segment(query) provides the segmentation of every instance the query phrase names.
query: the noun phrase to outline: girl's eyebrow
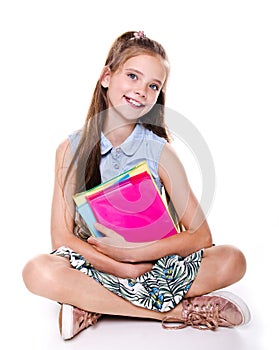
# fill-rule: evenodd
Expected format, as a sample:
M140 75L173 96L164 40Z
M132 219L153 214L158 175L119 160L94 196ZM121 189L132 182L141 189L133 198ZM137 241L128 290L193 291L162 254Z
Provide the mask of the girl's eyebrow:
M125 71L128 71L136 73L139 75L143 76L144 74L140 71L134 68L125 68ZM155 78L151 80L154 81L158 83L158 84L162 86L162 82L158 79Z

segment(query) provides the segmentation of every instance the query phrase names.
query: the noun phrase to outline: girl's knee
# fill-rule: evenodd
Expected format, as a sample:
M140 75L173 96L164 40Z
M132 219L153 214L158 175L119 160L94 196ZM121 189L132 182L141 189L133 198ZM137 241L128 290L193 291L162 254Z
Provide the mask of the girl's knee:
M23 280L28 290L29 290L34 293L37 293L38 288L41 284L41 280L43 275L46 273L48 264L47 262L48 258L48 255L38 255L26 263L26 264L23 269L22 274Z
M246 262L246 258L242 251L237 248L235 248L235 253L236 257L235 257L238 268L240 274L240 278L242 278L246 272L247 263Z
M225 251L226 249L225 256L225 262L226 260L228 270L231 272L231 276L233 276L235 280L235 282L241 279L244 275L246 271L246 260L245 256L241 250L233 246L225 246Z

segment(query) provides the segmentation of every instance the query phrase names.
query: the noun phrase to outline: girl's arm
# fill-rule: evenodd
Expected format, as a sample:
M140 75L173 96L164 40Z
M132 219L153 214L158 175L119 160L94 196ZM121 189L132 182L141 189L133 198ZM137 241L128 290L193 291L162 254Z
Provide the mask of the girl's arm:
M161 155L159 167L159 175L172 201L181 221L185 228L185 231L173 236L147 244L133 244L121 241L121 240L115 244L115 238L116 234L99 225L97 229L104 233L107 237L98 239L90 238L89 241L99 251L117 260L134 262L155 260L167 255L173 254L177 254L181 256L186 256L200 249L212 246L212 239L210 230L208 224L200 206L192 191L187 178L184 167L170 144L166 144Z
M152 265L149 263L140 264L124 263L117 261L96 250L93 246L77 237L73 234L74 226L74 208L72 198L73 193L74 195L74 181L72 181L72 189L68 185L64 195L62 188L65 172L66 161L69 150L69 142L67 140L58 147L56 154L55 173L55 179L52 203L51 218L51 234L52 248L54 250L62 246L66 246L85 257L97 270L112 274L123 278L127 277L134 278L151 269Z

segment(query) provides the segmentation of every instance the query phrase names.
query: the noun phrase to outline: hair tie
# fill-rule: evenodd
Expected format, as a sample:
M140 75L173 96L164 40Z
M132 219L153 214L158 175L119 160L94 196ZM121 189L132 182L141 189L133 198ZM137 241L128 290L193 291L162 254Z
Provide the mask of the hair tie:
M146 38L146 36L144 32L145 31L140 31L136 32L132 35L134 35L134 38L131 39L142 39Z

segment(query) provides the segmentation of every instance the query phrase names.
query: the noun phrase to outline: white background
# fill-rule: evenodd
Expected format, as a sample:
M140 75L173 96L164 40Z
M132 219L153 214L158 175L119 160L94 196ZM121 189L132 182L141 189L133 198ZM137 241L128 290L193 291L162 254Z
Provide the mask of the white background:
M278 111L279 81L278 22L279 14L277 1L223 1L129 1L11 0L0 3L0 53L1 177L1 218L2 262L1 285L2 292L1 337L0 341L6 348L57 349L67 347L71 349L113 346L117 349L130 346L137 349L155 346L160 349L188 347L215 349L273 349L276 339L275 316L278 312L276 282L277 277L278 193ZM33 295L26 290L21 279L21 272L25 262L35 254L50 251L49 223L56 147L70 133L83 124L95 84L110 46L115 38L127 30L144 30L148 36L162 43L168 53L171 64L171 74L167 96L167 106L186 116L198 129L206 141L214 159L216 178L215 198L208 217L216 244L231 243L241 248L247 256L248 269L245 277L229 289L243 297L251 308L252 320L245 328L202 333L191 329L175 332L163 331L159 323L120 319L103 319L95 329L89 329L73 340L65 343L60 338L57 326L58 304ZM202 186L194 157L185 150L184 163L194 190L199 194Z

